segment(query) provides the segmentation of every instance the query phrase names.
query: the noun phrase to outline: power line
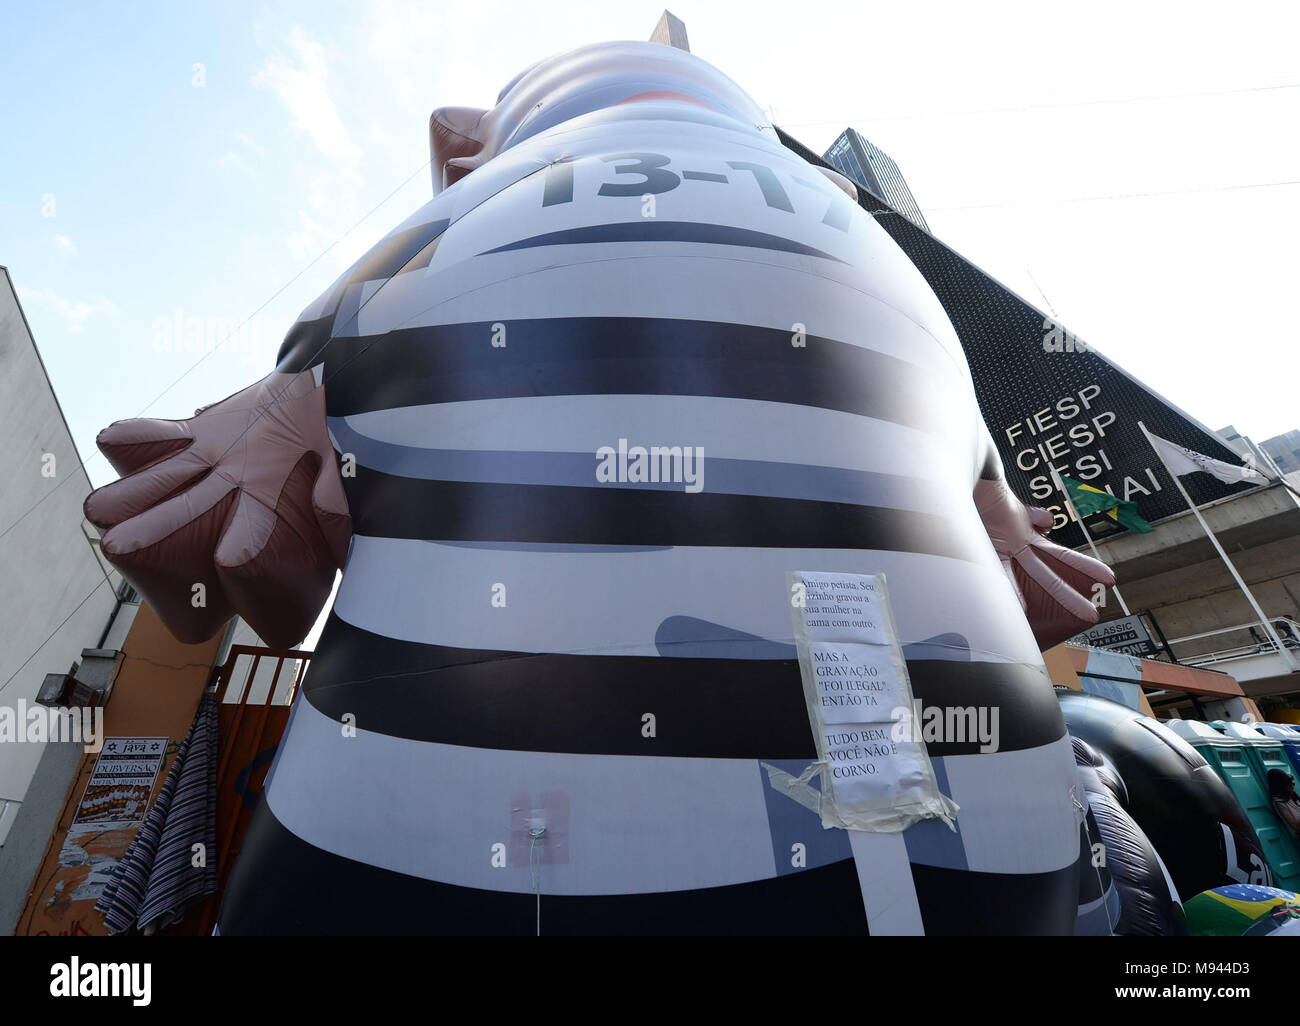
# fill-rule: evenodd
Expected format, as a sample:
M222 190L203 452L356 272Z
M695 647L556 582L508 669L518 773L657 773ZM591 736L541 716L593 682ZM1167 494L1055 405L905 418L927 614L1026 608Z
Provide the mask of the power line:
M105 583L109 583L109 578L102 579L55 628L29 656L0 687L0 693L13 682L22 671L63 627Z
M276 395L271 398L271 400L257 409L256 414L220 456L218 456L216 462L220 462L221 459L232 450L254 425L265 414L267 410L280 401L291 386L292 382L290 382ZM17 675L39 652L62 627L81 606L85 604L94 593L100 587L110 579L105 574L105 580L98 583L94 589L82 600L69 616L64 619L42 642L40 646L28 658L3 685L0 685L0 691L3 691L6 686L16 678ZM385 336L382 336L373 340L338 367L329 377L322 380L322 387L323 387L338 374L353 362L371 349L380 340ZM427 168L431 162L432 158L426 162L414 172L398 186L383 200L377 205L361 219L363 220L385 203L411 180L418 174ZM388 278L365 301L353 316L355 317L359 315L362 309L381 292L384 287L395 275ZM332 336L325 339L314 353L308 362L311 363L322 353L332 340ZM544 170L549 165L543 165L537 168L534 172L530 172L530 176ZM480 204L492 198L492 196L488 196L483 199ZM336 243L332 244L330 248L343 238L340 236L340 240L336 240ZM50 493L46 494L52 494L55 489L52 489ZM205 354L205 357L211 354ZM319 256L315 259L319 260ZM144 409L148 409L147 405ZM22 520L21 516L18 520ZM419 316L417 314L412 316ZM355 229L356 225L353 226ZM323 257L324 253L321 254ZM28 511L30 514L31 510Z
M428 168L431 161L426 161L406 178L377 204L303 268L292 278L281 287L238 326L231 331L222 342L234 335L247 322L276 298L362 223L373 214L418 175ZM40 644L0 687L0 692L4 691L17 677L20 672L27 666L62 628L105 583L111 583L109 576L105 573L104 577L50 633L46 636ZM59 489L62 485L75 478L75 474L70 474L10 525L0 535L1 539ZM177 378L142 409L141 414L145 411L214 352L215 348L202 356L184 373ZM226 451L228 453L244 434L250 429L257 418L255 418ZM79 459L79 466L83 473L88 460L84 461ZM283 394L283 390L268 406L279 400ZM90 458L99 455L98 449ZM265 410L265 406L259 413L259 417Z
M257 408L255 415L240 433L214 462L214 466L222 460L243 438L270 408L280 401L293 384L292 380L268 402ZM325 387L353 362L366 354L374 346L388 336L391 332L376 337L338 366L328 377L322 376L321 387ZM361 313L401 271L399 269L383 281L351 316L352 321L357 321ZM312 365L333 340L333 334L325 338L307 361L308 365ZM497 193L492 193L481 200L473 207L461 214L462 218L484 203L493 198ZM549 165L543 164L523 177L526 178L545 170ZM421 314L422 310L411 315L408 321ZM415 254L408 258L407 263L419 254ZM511 184L517 184L522 178ZM431 163L431 159L424 167Z
M134 416L138 418L185 378L284 292L357 228L383 206L411 181L429 167L431 159L422 164L379 202L278 289L235 327L211 349L203 355L152 399ZM0 533L0 540L69 481L75 479L75 473L66 476L40 499ZM77 456L79 469L84 473L87 464L102 455L96 448L87 459L82 460L74 441L74 451Z
M365 221L382 207L412 180L428 168L432 158L421 165L333 242L322 251L266 300L227 335L218 345L204 355L170 384L157 396L147 404L136 416L139 417L172 388L191 373L223 343L235 334L316 264Z
M1245 183L1232 185L1200 187L1188 189L1151 191L1132 193L1069 197L1041 201L1041 205L1048 205L1186 195L1300 185L1300 179L1271 182ZM925 208L924 213L1020 207L1040 205L1039 201L1010 201L1012 202Z
M951 117L958 117L1107 105L1232 95L1295 89L1300 88L1300 83L1285 84L1210 91L1124 97L1002 107L939 111L915 112L906 114L840 118L825 120L794 122L782 121L782 127L811 127L832 124L845 124L854 122L864 124Z

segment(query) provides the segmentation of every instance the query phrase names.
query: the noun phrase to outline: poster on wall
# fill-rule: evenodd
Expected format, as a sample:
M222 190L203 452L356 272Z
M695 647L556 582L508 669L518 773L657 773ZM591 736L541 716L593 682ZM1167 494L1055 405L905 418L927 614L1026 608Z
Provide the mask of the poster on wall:
M167 737L113 737L105 740L74 818L73 824L111 824L117 826L137 824L144 819L157 775L164 759L168 743Z

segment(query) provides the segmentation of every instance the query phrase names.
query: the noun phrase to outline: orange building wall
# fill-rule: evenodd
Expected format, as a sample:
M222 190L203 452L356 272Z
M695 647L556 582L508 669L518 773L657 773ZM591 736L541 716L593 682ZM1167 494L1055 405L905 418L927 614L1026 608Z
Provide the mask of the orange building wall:
M1083 691L1078 672L1087 668L1087 651L1061 644L1043 653L1043 658L1054 685L1062 685L1077 691ZM1155 718L1153 710L1144 694L1140 694L1140 711L1145 715Z
M147 605L142 605L124 642L115 682L104 711L104 737L146 736L170 738L165 759L155 779L152 798L157 793L192 722L221 642L221 636L199 645L186 645L175 640ZM88 861L101 860L102 867L123 856L139 826L85 833L83 824L70 840L69 831L97 756L85 753L15 929L15 935L107 935L102 916L93 908L96 897L78 893L92 873Z

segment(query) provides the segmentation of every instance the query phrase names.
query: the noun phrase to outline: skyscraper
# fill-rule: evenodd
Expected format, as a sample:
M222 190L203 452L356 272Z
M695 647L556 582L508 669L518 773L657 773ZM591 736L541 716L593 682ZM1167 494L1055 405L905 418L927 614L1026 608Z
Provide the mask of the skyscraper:
M852 128L846 128L825 153L823 159L921 228L928 231L928 225L897 165L889 156Z
M1292 430L1261 442L1261 447L1271 456L1285 473L1300 471L1300 431Z

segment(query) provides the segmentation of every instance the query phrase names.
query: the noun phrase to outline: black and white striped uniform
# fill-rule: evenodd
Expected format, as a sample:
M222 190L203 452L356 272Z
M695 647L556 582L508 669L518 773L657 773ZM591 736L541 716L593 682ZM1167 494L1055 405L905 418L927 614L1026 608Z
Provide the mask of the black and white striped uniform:
M641 102L576 119L501 154L409 218L302 315L282 350L281 370L315 369L324 382L335 448L356 458L356 477L344 479L356 532L343 581L225 897L220 932L527 933L545 933L1074 932L1080 846L1072 753L1040 654L970 498L983 458L979 415L961 348L935 296L884 231L809 165L771 139L684 103ZM928 705L999 706L1000 751L981 755L976 742L929 745L940 787L960 805L956 831L929 821L892 836L823 829L816 815L769 787L761 760L797 773L816 757L796 662L785 573L793 569L886 574L915 695ZM703 448L703 490L671 482L597 481L597 451L626 444Z

